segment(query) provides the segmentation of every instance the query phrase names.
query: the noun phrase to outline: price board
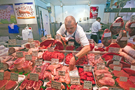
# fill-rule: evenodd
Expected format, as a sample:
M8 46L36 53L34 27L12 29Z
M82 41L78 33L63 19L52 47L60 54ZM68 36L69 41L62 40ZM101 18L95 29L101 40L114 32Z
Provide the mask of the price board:
M54 50L54 48L52 47L50 47L46 49L50 52L53 52Z
M41 72L41 67L36 67L36 72Z
M113 23L113 26L117 27L121 26L121 23Z
M131 70L134 70L135 72L135 65L131 65Z

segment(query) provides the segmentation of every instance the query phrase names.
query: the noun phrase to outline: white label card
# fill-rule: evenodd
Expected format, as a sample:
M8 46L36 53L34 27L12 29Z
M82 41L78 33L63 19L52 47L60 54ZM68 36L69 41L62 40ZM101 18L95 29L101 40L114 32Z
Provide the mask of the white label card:
M135 88L130 88L130 90L135 90Z
M41 38L42 42L46 40L45 36L44 36Z
M8 42L9 45L16 45L16 39L9 39Z
M70 77L70 82L71 80L70 84L80 85L80 77L79 76L77 77Z
M0 69L4 68L3 67L3 63L0 63Z
M47 40L48 39L52 37L51 34L48 34L47 36Z
M121 26L121 23L113 23L113 26L119 26L117 27Z
M127 37L123 37L119 40L122 41L127 41L129 39Z
M120 82L121 81L127 82L127 79L129 78L121 76L120 78Z
M31 61L32 59L32 55L25 55L25 60L27 60Z
M130 28L135 27L135 23L133 23L133 25L132 23L130 27L132 27Z
M3 80L4 76L4 72L0 72L0 80Z
M36 67L36 72L41 72L41 68L40 67Z
M84 81L84 89L92 89L92 82L90 81Z
M83 67L84 71L88 72L92 72L92 66L90 65L83 65Z
M37 81L39 80L39 75L35 73L30 73L30 80Z
M113 61L113 65L119 65L121 63L118 61Z
M38 51L32 51L32 56L33 56L37 57L38 55Z
M102 75L98 75L97 78L98 80L103 78L104 76L104 74L100 74Z
M43 60L41 59L37 59L35 62L36 65L38 66L42 66L42 64Z
M68 41L68 46L74 46L74 42L70 41Z
M61 40L61 36L59 35L55 35L55 39Z
M108 52L113 53L119 53L120 49L120 48L109 47L109 48Z
M49 52L53 52L54 51L53 47L48 47L50 48L47 48Z
M59 76L65 76L65 71L58 71Z
M61 90L61 83L60 82L52 81L51 82L51 87L55 89Z
M134 70L135 72L135 66L133 65L131 65L131 70Z
M110 87L109 87L109 90L124 90L120 88Z
M56 59L52 58L51 60L51 64L54 65L60 64L59 63L59 59Z
M105 63L97 63L97 70L105 69Z
M113 55L113 60L117 61L121 61L122 57L117 55Z
M30 48L35 48L35 44L31 43L30 44Z
M16 55L18 58L23 57L23 52L16 52Z
M111 32L109 33L104 33L104 37L111 37Z
M69 76L79 76L78 70L74 70L69 72Z
M121 69L121 67L115 66L114 65L113 70L120 71Z
M33 38L28 38L28 42L33 42Z
M95 60L99 59L101 57L98 53L98 55L95 55Z
M14 81L18 81L18 74L16 73L11 73L10 78L10 79Z

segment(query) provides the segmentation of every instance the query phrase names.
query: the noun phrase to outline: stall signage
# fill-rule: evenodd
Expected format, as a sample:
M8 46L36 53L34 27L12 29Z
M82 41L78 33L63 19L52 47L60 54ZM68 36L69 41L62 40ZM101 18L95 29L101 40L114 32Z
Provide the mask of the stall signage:
M105 63L97 63L97 70L105 69Z
M33 38L28 38L28 42L33 42Z
M79 76L78 70L74 70L69 72L69 76Z
M84 89L92 89L92 82L90 81L84 81Z
M70 41L68 41L68 46L74 46L74 42Z
M120 82L121 81L127 82L127 79L129 78L121 76L120 78Z
M54 65L60 64L59 63L59 59L52 58L51 60L51 64Z
M37 57L38 55L38 51L32 51L32 56L33 56Z
M92 72L92 66L90 65L84 65L83 67L84 71L88 72Z
M35 44L34 43L30 43L30 48L35 48Z
M122 57L117 55L113 55L113 60L117 61L121 61Z
M65 76L65 71L58 71L59 76Z
M27 60L31 61L32 59L32 55L25 55L25 60Z
M80 85L80 77L78 76L70 76L70 78L71 84L78 85Z
M105 32L104 37L111 37L111 32L110 33L106 33Z
M18 81L18 74L16 73L11 73L10 78L10 79L14 81Z
M23 52L16 52L16 55L18 58L23 57Z
M113 65L119 65L120 63L120 61L113 61Z
M46 40L45 36L44 36L41 38L42 42Z
M132 23L130 27L132 27L130 28L135 27L135 23L133 23L133 25Z
M114 66L113 70L120 71L121 69L121 67L115 66Z
M51 87L55 89L61 90L61 83L60 82L52 81L51 82Z
M98 55L95 55L95 60L99 59L101 57L98 53Z
M39 80L39 75L35 73L30 73L30 80L37 81Z
M123 37L119 40L122 41L127 41L129 39L127 37Z
M4 76L4 72L0 72L0 80L3 80Z
M108 52L113 53L119 53L120 49L120 48L109 47L109 48Z
M131 65L131 69L135 71L135 66L133 65Z
M16 39L9 39L8 42L9 45L16 45Z
M135 88L130 88L130 90L135 90Z
M109 90L124 90L120 88L110 87L109 87Z
M113 23L113 26L119 26L117 27L121 26L121 23Z
M54 48L52 47L48 47L50 48L47 48L49 52L53 52L54 50Z
M36 68L36 72L41 72L41 68L37 66Z

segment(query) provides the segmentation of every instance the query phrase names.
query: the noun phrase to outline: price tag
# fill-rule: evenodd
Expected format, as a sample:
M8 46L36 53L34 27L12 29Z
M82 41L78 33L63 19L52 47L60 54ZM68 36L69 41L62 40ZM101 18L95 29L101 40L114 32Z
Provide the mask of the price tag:
M105 69L105 63L97 63L97 70Z
M23 52L16 52L16 55L18 58L23 57Z
M54 51L53 47L48 47L50 48L47 48L49 52L53 52Z
M51 60L51 64L54 65L60 64L59 63L59 59L56 59L52 58Z
M32 51L32 56L33 56L37 57L38 55L38 51Z
M113 53L119 53L120 49L120 48L109 47L109 48L108 52Z
M131 65L131 70L134 70L135 72L135 66L133 65Z
M113 61L113 65L119 65L121 63L118 61Z
M3 63L0 63L0 69L4 68L3 67Z
M41 38L42 42L46 40L45 36L44 36Z
M8 42L9 45L16 45L16 39L9 39Z
M59 35L55 35L55 39L61 40L61 36Z
M47 40L48 39L52 38L51 34L48 34L47 36Z
M3 63L3 68L1 69L6 70L7 70L9 66L8 65Z
M37 59L35 62L36 65L38 66L42 66L42 61L44 60L40 59Z
M121 69L121 67L115 66L114 65L113 70L120 71Z
M104 33L104 37L111 37L111 32L109 33Z
M0 80L3 80L4 76L4 72L0 72Z
M80 85L80 77L79 76L73 77L74 76L70 77L70 82L71 80L70 84L79 85Z
M70 41L68 41L68 46L74 46L74 42Z
M52 81L51 82L51 87L55 89L61 90L61 83L60 82Z
M113 26L119 26L117 27L121 26L121 23L113 23Z
M90 65L84 65L83 67L84 71L88 72L92 72L92 66Z
M58 74L61 76L65 76L65 71L58 71Z
M69 76L79 76L78 70L74 70L69 72Z
M27 60L31 61L32 59L32 55L25 55L25 60Z
M30 48L35 48L35 44L34 43L30 43Z
M132 27L130 28L135 27L135 23L133 23L133 25L132 23L130 27Z
M123 37L119 40L122 41L127 41L129 39L127 37Z
M33 38L28 38L28 42L33 42Z
M120 88L110 87L109 87L109 90L124 90Z
M92 89L92 82L90 81L84 81L84 89Z
M35 73L30 73L30 80L37 81L39 80L39 75Z
M104 74L100 74L102 75L98 75L97 78L98 80L103 78L104 76Z
M41 68L40 67L36 67L36 72L41 72Z
M127 82L127 79L129 78L121 76L120 78L120 82L121 81Z
M135 88L130 88L130 90L135 90Z
M95 60L99 59L101 57L98 53L98 55L95 55Z
M117 61L121 61L122 57L117 55L113 55L113 60Z
M14 81L18 81L18 74L16 73L11 73L10 78L10 79Z

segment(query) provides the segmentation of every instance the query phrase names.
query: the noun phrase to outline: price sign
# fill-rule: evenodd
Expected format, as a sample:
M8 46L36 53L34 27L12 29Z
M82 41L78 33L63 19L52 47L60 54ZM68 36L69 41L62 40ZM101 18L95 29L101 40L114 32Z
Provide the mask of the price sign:
M36 63L37 66L42 66L42 61L44 60L40 59L37 59L35 63Z
M23 52L16 52L16 55L18 58L23 57Z
M47 48L49 52L53 52L54 51L53 47L49 47L51 48Z
M9 66L8 65L3 63L3 68L1 69L6 70L7 70Z
M127 37L123 37L119 40L122 41L127 41L129 39Z
M25 60L27 60L31 61L32 59L32 55L25 55Z
M115 66L114 65L113 70L120 71L121 69L121 67Z
M58 74L61 76L65 76L65 71L58 71Z
M55 35L55 39L61 40L61 36L59 35Z
M92 89L92 82L90 81L84 81L84 89Z
M16 39L9 39L8 42L9 45L16 45Z
M47 40L48 39L52 38L51 34L48 34L47 36Z
M42 42L46 40L45 36L44 36L41 38Z
M100 74L102 75L98 75L97 78L98 80L103 78L104 76L104 74Z
M97 63L97 70L105 69L105 63Z
M130 27L132 27L130 28L135 27L135 23L133 23L133 25L132 23Z
M135 66L133 65L131 65L131 69L135 71Z
M106 33L105 32L104 37L111 37L111 32L110 33Z
M52 58L51 60L51 64L54 65L60 64L59 63L59 59L56 59Z
M90 65L84 65L83 67L84 71L88 72L92 72L92 66Z
M130 90L135 90L135 88L130 88Z
M4 76L4 72L0 72L0 80L3 80Z
M71 80L70 84L80 85L80 77L79 76L73 77L74 76L70 77L70 82Z
M33 42L33 38L28 38L28 42Z
M3 63L0 63L0 69L4 68L3 67Z
M98 55L95 55L95 60L99 59L101 57L98 53Z
M74 46L74 42L70 41L68 41L68 46Z
M38 51L32 51L32 56L33 56L37 57L38 55Z
M78 70L74 70L69 72L69 76L79 76Z
M113 26L117 26L117 27L121 26L121 23L113 23Z
M118 61L113 61L113 65L119 65L121 63Z
M127 82L127 79L129 78L121 76L120 78L120 82L121 81Z
M55 89L61 90L61 83L60 82L52 81L51 82L51 87Z
M30 73L30 80L37 81L39 80L39 75L35 73Z
M120 88L110 87L109 87L109 90L124 90Z
M117 61L121 61L122 57L117 55L113 55L113 60Z
M30 43L30 48L35 48L35 44L34 43Z
M120 49L120 48L109 47L109 48L108 52L113 53L119 53Z
M40 67L36 67L36 72L41 72L41 68Z
M10 78L10 79L14 81L18 81L18 74L16 73L11 73Z

